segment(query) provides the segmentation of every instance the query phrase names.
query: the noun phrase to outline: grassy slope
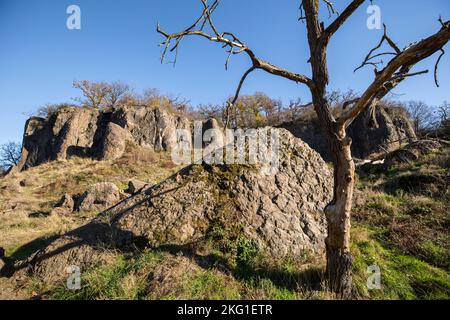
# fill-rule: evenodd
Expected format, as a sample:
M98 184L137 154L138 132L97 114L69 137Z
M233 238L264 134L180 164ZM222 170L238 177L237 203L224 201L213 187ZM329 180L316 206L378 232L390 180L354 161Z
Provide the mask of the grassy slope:
M39 166L5 179L0 180L0 246L6 249L7 255L22 258L44 243L46 238L61 234L87 222L98 213L94 212L80 212L65 216L48 216L53 207L66 192L72 195L83 193L91 184L102 182L113 182L121 189L126 190L129 179L136 179L152 183L156 183L176 172L178 168L173 165L167 155L149 152L131 150L126 158L111 162L100 162L87 159L73 158L65 162L52 162ZM38 240L34 245L22 247L34 240Z
M363 196L355 209L352 233L352 250L355 256L354 287L355 299L450 299L449 246L449 220L446 208L449 204L448 186L437 183L448 176L448 148L441 153L432 155L421 161L379 172L365 174L359 178L358 189ZM49 299L328 299L333 297L324 290L323 276L324 266L323 261L312 260L306 256L303 261L286 260L269 263L258 259L258 249L242 238L217 245L217 239L211 239L211 243L200 252L144 250L131 255L118 254L115 263L85 272L82 277L83 288L79 291L66 290L64 284L50 288L32 279L22 293L26 296L36 295ZM152 155L152 166L134 157L114 163L104 163L75 159L67 163L47 164L17 176L16 181L26 178L37 179L29 186L21 188L18 199L26 204L25 208L8 213L0 212L0 245L5 246L11 257L27 256L31 248L20 246L39 237L54 235L87 221L93 214L82 213L69 217L45 217L30 218L26 215L33 211L48 211L53 203L67 191L75 189L81 191L95 181L113 181L123 188L127 179L133 177L141 179L158 181L169 175L174 170L165 159ZM375 264L381 268L381 290L368 290L366 284L368 275L367 267ZM17 195L1 193L3 202L11 201ZM440 179L422 179L426 176L438 177ZM33 248L42 244L40 240ZM57 180L58 187L52 187Z

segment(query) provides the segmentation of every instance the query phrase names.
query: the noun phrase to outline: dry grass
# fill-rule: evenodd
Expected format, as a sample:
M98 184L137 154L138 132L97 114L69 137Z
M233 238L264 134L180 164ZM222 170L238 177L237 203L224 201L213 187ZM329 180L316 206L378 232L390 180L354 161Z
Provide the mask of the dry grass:
M94 212L90 213L85 212L75 213L68 216L49 216L50 211L60 198L66 193L73 195L82 193L91 185L98 182L113 182L121 189L125 190L129 179L137 179L151 183L157 183L176 172L179 168L172 164L167 154L153 152L149 150L142 150L135 153L129 153L123 158L116 161L103 162L73 157L69 161L48 163L0 180L0 247L6 248L7 254L11 254L20 247L34 240L64 233L88 221L98 213Z

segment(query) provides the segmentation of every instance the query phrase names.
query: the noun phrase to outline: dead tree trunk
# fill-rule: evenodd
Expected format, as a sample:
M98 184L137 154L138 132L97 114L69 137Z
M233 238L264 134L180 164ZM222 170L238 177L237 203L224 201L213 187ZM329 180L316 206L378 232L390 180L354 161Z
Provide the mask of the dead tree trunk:
M331 115L329 104L326 97L325 87L323 87L312 91L315 109L322 127L325 131L329 147L334 161L334 192L332 201L324 209L327 221L328 232L326 240L326 249L327 263L326 272L329 289L339 297L346 299L351 297L352 281L351 275L353 258L350 252L350 226L351 212L353 201L353 194L355 171L355 167L351 152L351 139L346 136L345 128L337 126ZM324 74L317 79L316 84L324 83ZM326 70L325 67L320 70Z
M326 240L327 262L327 267L326 272L330 290L336 293L343 298L350 298L351 294L352 282L351 272L353 259L350 250L350 223L353 195L355 168L351 153L351 140L347 137L340 138L335 136L331 144L331 149L335 157L334 176L334 196L332 201L325 209L328 226L328 234Z
M351 269L353 260L350 251L350 224L355 168L351 153L351 139L347 137L344 126L338 126L330 110L330 105L326 95L326 88L328 83L327 46L326 38L322 38L324 32L318 18L319 2L314 0L303 1L304 10L307 14L305 18L307 24L308 38L310 46L312 71L314 87L311 91L314 105L320 124L326 134L329 147L334 159L334 193L332 202L325 208L328 230L326 241L327 265L326 272L329 289L341 298L350 298L352 285Z

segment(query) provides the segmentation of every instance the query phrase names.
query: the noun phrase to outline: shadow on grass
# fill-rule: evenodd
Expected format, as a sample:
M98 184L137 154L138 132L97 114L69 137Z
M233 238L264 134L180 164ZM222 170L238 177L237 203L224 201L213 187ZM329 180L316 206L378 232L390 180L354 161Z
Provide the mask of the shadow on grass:
M55 236L38 238L24 245L13 251L13 253L8 257L7 258L10 263L14 263L16 262L27 258L34 253L42 249L43 249L60 236L56 235Z

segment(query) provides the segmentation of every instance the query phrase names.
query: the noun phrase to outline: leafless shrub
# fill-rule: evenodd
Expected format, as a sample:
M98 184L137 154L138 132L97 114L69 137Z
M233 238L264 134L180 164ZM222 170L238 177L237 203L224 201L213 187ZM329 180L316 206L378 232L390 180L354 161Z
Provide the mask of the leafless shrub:
M72 104L65 103L61 103L59 104L47 104L39 108L38 109L35 114L39 117L47 118L54 114L59 110L63 109L64 108L77 107L76 105Z
M130 88L128 85L117 81L110 84L107 84L106 87L107 93L105 97L104 96L105 102L107 107L112 108L117 106L120 102L121 98L122 98L130 92Z

